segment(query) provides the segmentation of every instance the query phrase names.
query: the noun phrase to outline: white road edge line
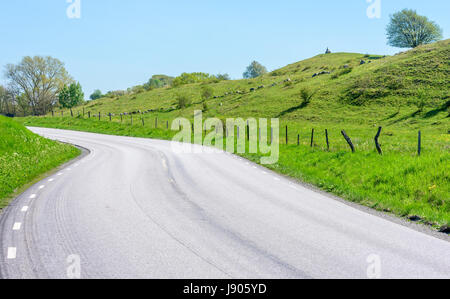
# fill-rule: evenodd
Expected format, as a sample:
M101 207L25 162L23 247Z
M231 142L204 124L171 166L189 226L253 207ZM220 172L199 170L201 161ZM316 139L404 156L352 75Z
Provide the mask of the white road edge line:
M21 228L21 223L20 222L16 222L13 227L13 230L16 231L20 230Z
M8 248L7 259L15 259L16 257L17 250L16 247L10 247Z
M29 207L28 206L24 206L21 210L23 212L27 212Z

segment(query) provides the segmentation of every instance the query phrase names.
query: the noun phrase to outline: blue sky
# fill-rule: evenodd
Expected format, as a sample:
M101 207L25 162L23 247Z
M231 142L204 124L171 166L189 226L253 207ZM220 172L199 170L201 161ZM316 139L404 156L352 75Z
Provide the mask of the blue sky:
M69 4L64 0L15 0L0 2L0 31L1 35L0 64L1 69L8 63L18 63L24 55L49 55L64 61L70 74L81 83L87 98L97 87L103 91L122 89L145 82L154 74L165 74L175 76L183 72L229 73L232 78L241 78L246 66L253 60L259 61L270 70L322 53L329 47L334 52L353 52L377 54L393 54L401 50L386 46L385 29L391 14L404 8L411 8L437 22L444 29L444 38L450 38L450 0L381 0L381 18L368 18L366 11L370 4L365 0L317 0L313 1L291 0L268 1L264 0L173 0L169 1L139 0L81 0L81 19L69 19L66 13ZM5 83L2 72L0 83Z

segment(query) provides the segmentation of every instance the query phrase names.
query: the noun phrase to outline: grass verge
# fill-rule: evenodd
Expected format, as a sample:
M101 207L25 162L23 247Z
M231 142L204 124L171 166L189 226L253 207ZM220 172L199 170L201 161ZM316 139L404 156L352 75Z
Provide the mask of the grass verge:
M80 154L80 150L69 145L63 144L43 138L35 134L28 130L20 124L10 119L0 116L0 209L4 208L19 191L22 191L24 186L28 186L30 182L33 182L43 174L72 159Z

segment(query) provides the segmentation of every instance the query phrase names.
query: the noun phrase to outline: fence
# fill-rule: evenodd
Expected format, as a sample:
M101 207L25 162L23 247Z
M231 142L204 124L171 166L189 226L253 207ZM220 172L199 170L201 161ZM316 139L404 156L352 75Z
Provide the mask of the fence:
M130 125L133 125L133 115L140 115L141 117L142 126L145 126L145 122L144 115L154 111L152 110L148 110L143 112L139 111L130 113L120 113L120 123L123 124L126 116L130 116ZM380 125L374 138L374 146L379 155L383 155L383 151L379 140L383 129ZM357 150L350 136L343 130L341 130L341 134L348 145L352 153L356 153ZM419 129L418 133L417 144L417 154L419 157L422 153L422 133ZM114 117L118 115L111 113L103 114L98 111L98 120L101 121L104 115L111 123ZM325 128L325 138L324 142L327 151L330 151L330 141L329 130ZM310 147L315 148L315 136L316 130L312 127L310 139ZM285 144L289 146L289 126L285 125ZM250 127L247 122L245 133L245 138L250 141ZM154 128L160 129L158 117L155 117ZM83 107L82 113L78 110L78 117L81 117L85 118L85 110ZM164 128L169 131L169 121L166 119ZM300 140L301 142L300 134L297 134L297 146L301 145ZM270 145L273 140L273 130L271 127L270 136ZM240 129L238 126L235 137L240 138ZM224 128L224 134L226 138L229 134L228 129ZM88 119L91 119L91 111L87 112ZM261 132L259 128L258 138L261 139ZM70 117L74 117L73 111L70 111ZM52 110L52 117L55 117L55 112ZM64 117L64 111L60 111L62 117ZM207 133L205 127L202 132ZM194 128L193 123L191 128Z

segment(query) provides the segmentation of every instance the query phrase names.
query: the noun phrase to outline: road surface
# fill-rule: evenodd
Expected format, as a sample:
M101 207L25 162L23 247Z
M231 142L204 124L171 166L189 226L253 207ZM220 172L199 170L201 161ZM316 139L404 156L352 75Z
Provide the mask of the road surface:
M90 150L89 154L35 185L19 197L4 212L0 220L0 277L5 278L71 278L70 273L80 273L82 278L369 278L450 278L450 243L347 205L328 196L310 189L235 156L223 153L207 154L181 154L173 152L169 142L164 141L37 128L33 131L46 137L76 144Z

